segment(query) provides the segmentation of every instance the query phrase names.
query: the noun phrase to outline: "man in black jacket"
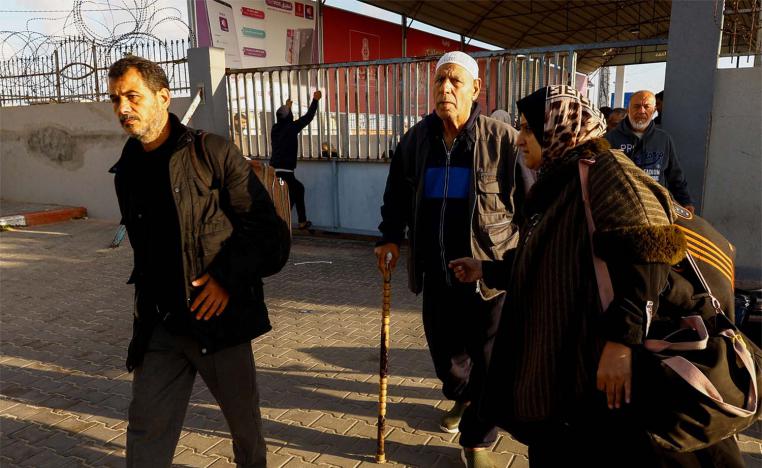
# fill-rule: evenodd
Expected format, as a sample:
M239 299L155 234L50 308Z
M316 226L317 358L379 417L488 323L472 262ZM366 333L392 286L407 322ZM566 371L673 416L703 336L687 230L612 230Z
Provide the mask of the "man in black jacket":
M128 350L127 367L134 375L127 433L127 467L170 466L181 429L196 373L200 374L221 407L231 430L235 460L239 467L266 466L266 449L262 431L256 375L250 340L271 329L264 301L261 278L278 272L288 258L290 239L287 226L277 215L268 194L238 150L222 137L193 131L168 112L170 97L166 75L156 63L131 55L114 63L109 70L109 93L114 111L129 138L116 165L112 169L122 220L127 229L134 255L134 270L128 282L135 285L134 333Z
M501 291L490 290L480 284L461 284L456 280L449 262L464 255L485 260L499 260L517 241L514 195L523 196L521 177L516 174L517 160L516 131L507 124L482 115L477 100L481 86L476 60L461 52L449 52L439 60L432 85L436 109L402 136L392 159L381 209L382 221L379 228L383 238L375 249L379 269L394 268L400 254L399 247L407 233L410 243L408 262L409 287L415 294L423 292L423 326L436 373L442 382L444 395L456 403L441 420L439 428L448 433L460 432L463 458L468 468L494 467L486 450L497 439L494 423L479 417L479 402L504 297Z
M297 164L298 134L311 122L315 115L322 95L321 91L317 90L313 94L313 99L306 113L295 121L291 110L292 102L289 98L285 105L280 107L276 112L277 121L273 126L271 134L272 148L272 156L270 164L275 169L276 175L287 183L291 204L296 206L299 229L306 229L311 226L311 222L307 220L304 198L305 192L304 185L295 178L294 172Z

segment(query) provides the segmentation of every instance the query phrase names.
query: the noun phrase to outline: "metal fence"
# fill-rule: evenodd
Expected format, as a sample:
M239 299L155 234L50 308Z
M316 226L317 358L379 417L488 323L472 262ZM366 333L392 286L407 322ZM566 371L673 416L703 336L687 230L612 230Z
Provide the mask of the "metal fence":
M333 156L343 160L358 160L371 161L388 159L402 135L433 109L430 87L438 57L421 57L344 63L227 70L227 80L230 138L251 158L268 158L271 150L270 133L278 107L290 98L294 102L293 114L306 112L314 89L319 88L324 92L316 118L300 135L299 158L316 159ZM471 54L478 60L483 85L479 99L483 113L489 114L494 109L505 109L516 119L515 101L543 86L554 84L577 85L576 58L579 50L592 48L587 45L550 47L540 49L506 50Z
M402 135L433 109L430 87L438 57L388 59L372 61L226 70L226 76L229 116L229 135L247 157L268 158L271 152L270 131L275 119L275 112L289 97L293 102L292 113L301 115L307 111L314 88L322 89L323 95L316 118L300 135L299 159L320 159L327 156L350 161L383 161L388 159ZM516 101L541 87L553 84L577 85L587 77L576 73L578 56L599 57L603 63L625 50L636 55L642 53L643 49L667 44L666 38L571 45L515 50L488 51L471 54L478 61L483 85L479 99L483 113L489 114L495 109L504 109L516 120Z
M154 39L111 46L100 45L86 38L70 37L56 44L51 54L32 57L20 57L0 62L0 106L16 106L57 102L108 101L108 68L112 63L128 54L137 55L159 63L164 69L170 82L170 89L175 96L188 96L190 92L187 61L188 42L184 40L163 41Z
M246 155L255 158L269 157L271 145L269 134L274 122L275 112L287 99L293 99L293 113L303 114L309 106L314 89L322 89L323 95L316 118L300 135L300 158L308 159L331 155L346 160L383 160L388 158L402 135L433 109L430 85L438 56L316 65L228 70L227 77L230 117L230 137ZM484 113L488 113L495 108L507 109L515 116L515 101L539 87L551 84L574 84L576 65L575 50L545 50L527 54L504 51L473 54L479 63L483 84L480 102Z

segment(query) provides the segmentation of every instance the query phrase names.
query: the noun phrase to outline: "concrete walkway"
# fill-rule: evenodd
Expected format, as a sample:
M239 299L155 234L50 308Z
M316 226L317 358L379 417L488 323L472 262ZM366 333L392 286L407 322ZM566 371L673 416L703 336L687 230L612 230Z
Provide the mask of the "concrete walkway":
M116 250L108 249L117 225L88 219L0 233L0 378L0 466L75 467L123 466L127 407L129 403L131 374L126 374L123 363L131 329L132 287L124 284L133 263L128 242ZM381 290L370 243L296 237L290 261L282 273L264 282L274 330L251 344L257 362L269 466L369 466L374 464L378 379L378 354ZM393 279L393 296L387 452L390 464L430 467L460 466L457 436L439 432L436 421L451 403L443 401L426 346L420 316L420 300L407 291L402 269ZM198 378L174 461L177 466L206 467L233 466L231 443L222 414L202 382ZM502 432L492 451L499 466L527 467L526 448ZM762 465L759 426L741 442L750 467Z

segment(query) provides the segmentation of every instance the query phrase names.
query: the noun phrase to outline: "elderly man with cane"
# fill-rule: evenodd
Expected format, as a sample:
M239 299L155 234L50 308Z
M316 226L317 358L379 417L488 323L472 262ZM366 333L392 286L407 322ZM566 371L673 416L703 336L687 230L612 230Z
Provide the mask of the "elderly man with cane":
M379 229L383 237L374 251L382 274L396 266L406 229L410 243L408 259L409 288L415 293L423 292L423 324L436 373L442 382L444 395L455 402L454 407L441 419L440 428L449 433L461 432L462 458L467 467L493 467L485 449L495 442L496 430L493 424L478 418L479 394L483 383L503 300L503 292L488 289L479 283L461 284L454 277L450 261L465 256L488 260L502 259L504 253L517 244L517 231L513 215L518 211L512 194L523 195L523 189L514 187L517 160L516 131L506 124L482 115L477 100L482 85L477 62L464 52L448 52L438 61L432 87L436 109L403 135L392 160L381 209L382 219ZM387 265L386 258L389 253L392 259Z

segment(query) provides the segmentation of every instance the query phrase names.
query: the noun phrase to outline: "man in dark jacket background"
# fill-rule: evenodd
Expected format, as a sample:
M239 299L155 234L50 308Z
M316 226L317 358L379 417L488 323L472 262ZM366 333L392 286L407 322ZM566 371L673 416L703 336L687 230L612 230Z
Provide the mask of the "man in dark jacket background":
M197 372L201 375L221 407L230 428L236 465L243 467L266 467L266 448L263 436L255 368L250 341L271 329L263 296L261 278L279 271L288 258L290 238L287 226L277 215L268 194L238 150L223 137L191 131L169 112L170 95L166 75L156 63L132 55L115 62L109 69L109 93L114 111L129 138L116 165L112 168L120 210L134 253L134 270L128 282L135 285L134 333L128 351L127 368L134 373L127 432L127 467L170 467Z
M296 206L299 229L307 229L312 225L307 219L304 198L305 192L304 185L296 179L294 172L297 164L298 140L298 134L313 120L318 107L318 103L322 96L322 92L318 90L313 93L313 99L306 113L295 121L291 109L292 103L291 98L287 100L285 105L280 107L276 112L277 121L273 126L271 133L272 149L272 156L270 164L275 170L277 176L287 182L291 204Z
M612 130L606 133L605 137L613 148L622 150L635 164L663 186L667 188L677 202L692 212L694 207L675 149L674 143L668 133L657 127L652 118L656 108L656 102L654 94L649 91L639 91L631 96L628 108L627 117L623 120Z
M515 187L517 158L516 131L507 124L481 115L477 100L481 87L478 66L474 59L462 52L449 52L438 61L432 88L436 109L403 136L392 158L381 210L382 221L379 227L383 237L375 250L380 271L395 267L406 231L410 242L408 261L409 287L415 294L423 292L423 325L437 376L443 381L443 394L456 404L442 419L440 426L444 432L461 432L460 442L466 467L493 467L486 450L497 438L493 422L478 419L479 399L504 296L500 291L488 290L472 283L460 284L455 278L449 262L464 255L486 260L501 260L505 252L517 244L513 193L523 195L523 188Z

